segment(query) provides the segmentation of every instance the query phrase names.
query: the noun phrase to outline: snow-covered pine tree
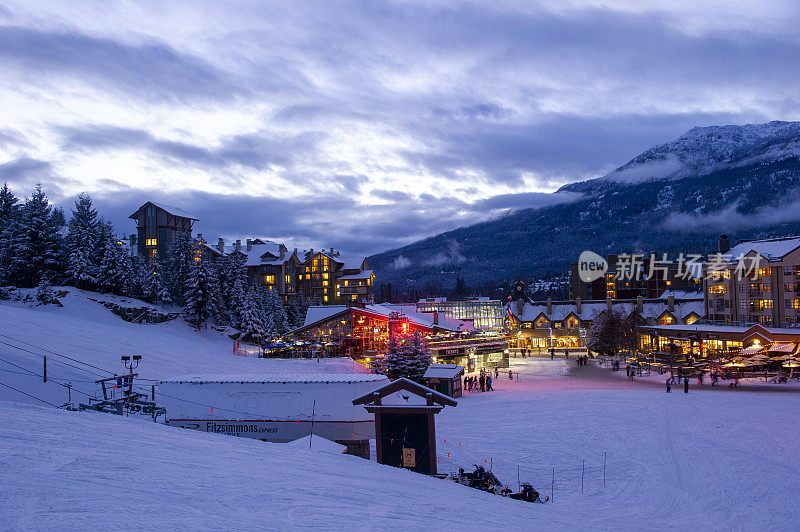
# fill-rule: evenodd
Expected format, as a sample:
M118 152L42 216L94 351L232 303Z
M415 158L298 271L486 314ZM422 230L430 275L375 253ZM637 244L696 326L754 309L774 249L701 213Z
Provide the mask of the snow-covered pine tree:
M297 294L290 299L289 310L289 317L293 328L301 327L304 323L308 307L308 302L302 288L300 288Z
M0 228L4 227L7 221L17 216L19 210L18 199L8 187L5 182L0 190Z
M10 249L9 260L9 268L12 278L19 286L32 287L37 285L43 275L48 274L51 278L58 275L61 269L62 241L57 228L53 222L50 204L40 185L37 185L31 197L26 200L21 212Z
M418 382L422 382L424 373L431 364L431 356L426 339L417 331L409 340L409 346L408 365L409 371L407 377Z
M387 352L384 365L385 373L389 378L393 380L398 378L407 376L409 371L408 360L408 348L401 340L395 337L391 337L387 343Z
M272 317L272 321L277 335L282 335L290 329L289 325L284 301L280 295L277 288L271 288L266 290L270 303L270 310Z
M98 219L98 212L93 208L91 198L87 195L82 193L77 197L68 226L67 245L69 252L67 270L68 279L74 286L84 289L91 289L96 286L97 280L98 264L94 262L94 249L97 241Z
M243 320L243 312L248 296L245 285L240 279L236 279L230 291L227 301L229 312L228 311L230 322L234 327L239 327ZM254 311L260 315L260 310L255 304L255 300L253 300L254 307ZM261 323L263 332L263 323L258 316Z
M242 333L242 339L249 341L260 343L265 339L264 325L260 318L258 306L252 291L244 297L243 306L240 313L241 317L241 321L238 325Z
M48 274L43 274L37 286L35 297L39 304L44 305L57 302L51 285Z
M266 339L271 339L275 338L280 334L274 320L274 308L272 299L269 293L270 291L262 287L258 287L254 289L259 295L258 299L260 304L260 310Z
M5 182L0 190L0 285L11 282L9 267L9 261L11 252L11 248L20 211L18 203L18 198L11 192Z
M207 261L199 261L194 264L189 273L186 283L186 287L183 297L185 303L184 308L188 317L196 321L198 330L204 321L217 314L216 303L217 303L216 282L213 272L209 267Z
M156 303L160 300L160 296L164 287L162 280L161 267L160 261L156 259L150 261L145 282L143 284L143 288L144 298L151 303Z
M187 283L194 267L194 255L190 233L182 232L177 237L171 248L169 255L168 285L174 302L179 305L186 305L185 295Z
M124 253L114 237L110 234L104 243L98 274L98 285L101 291L120 294L124 285L126 276L125 258Z

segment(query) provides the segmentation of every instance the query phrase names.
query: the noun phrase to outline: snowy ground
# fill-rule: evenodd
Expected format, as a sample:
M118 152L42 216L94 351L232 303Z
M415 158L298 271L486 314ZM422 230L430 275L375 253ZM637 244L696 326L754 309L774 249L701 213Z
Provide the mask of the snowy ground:
M233 355L233 340L211 329L198 331L180 319L160 324L135 324L126 322L98 303L88 298L103 299L120 303L125 300L138 307L146 304L138 301L76 290L67 286L68 296L62 299L63 309L52 305L33 307L19 303L0 302L0 382L20 388L51 402L61 404L67 401L67 390L55 382L73 383L73 398L83 401L97 390L93 380L125 372L119 356L141 354L143 359L137 371L142 378L163 379L187 374L236 373L349 373L366 370L348 359L298 360L247 358ZM27 402L29 398L0 385L0 400ZM48 384L30 373L42 375L42 355L47 355ZM92 367L56 355L64 355L92 365Z
M515 486L519 464L522 480L528 480L543 492L551 483L555 466L556 502L541 509L539 515L552 525L610 528L691 528L710 529L797 528L800 518L796 498L800 485L800 425L795 414L800 406L800 393L757 393L726 388L692 388L689 393L666 394L663 388L625 380L595 366L577 367L572 360L512 359L514 369L523 372L519 383L500 378L494 381L495 392L467 395L456 408L446 409L439 417L440 453L450 451L453 464L492 461L495 473L504 481ZM526 372L535 372L543 364L569 370L569 376L525 379ZM580 494L581 467L592 474L584 477L584 495ZM604 452L607 456L606 487L602 487Z
M0 502L0 529L84 528L122 523L145 529L178 526L203 529L259 526L274 529L299 527L377 529L463 528L468 529L595 528L796 529L800 520L796 497L800 489L800 424L797 419L800 393L778 384L760 391L692 386L690 393L664 393L663 382L629 381L593 365L578 368L573 360L511 359L520 380L508 381L507 372L494 381L495 392L469 394L436 417L440 472L485 461L501 479L515 489L518 465L521 477L549 496L555 466L555 503L543 505L521 503L351 457L325 455L281 445L172 428L143 421L93 413L72 413L34 405L37 401L0 387L0 400L30 403L0 402L0 472L16 481L5 485ZM267 361L232 356L230 340L210 331L198 333L178 322L159 325L131 325L77 294L63 309L43 311L0 306L0 341L40 353L42 347L115 369L120 354L143 353L143 373L154 378L195 372L354 372L349 361ZM38 370L35 356L0 343L0 358ZM0 361L0 382L32 385L37 380ZM87 379L83 371L53 364L51 374ZM32 389L61 398L64 390L49 383ZM583 466L584 494L579 493ZM603 488L603 455L607 483Z

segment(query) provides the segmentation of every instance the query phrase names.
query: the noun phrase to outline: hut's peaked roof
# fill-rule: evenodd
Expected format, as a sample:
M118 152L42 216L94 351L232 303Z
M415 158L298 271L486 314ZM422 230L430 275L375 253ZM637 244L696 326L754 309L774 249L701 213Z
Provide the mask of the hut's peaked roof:
M456 364L431 364L426 371L423 377L427 378L450 379L456 378L465 368Z
M376 398L382 398L402 390L407 391L419 397L427 399L430 396L433 402L443 406L457 406L457 401L448 396L403 377L400 378L359 397L352 401L354 405L373 403Z

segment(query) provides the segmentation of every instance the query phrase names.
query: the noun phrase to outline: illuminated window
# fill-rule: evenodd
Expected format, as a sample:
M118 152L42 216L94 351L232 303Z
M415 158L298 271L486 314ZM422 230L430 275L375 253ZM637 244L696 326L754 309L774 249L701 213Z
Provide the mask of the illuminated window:
M327 302L328 302L329 298L328 295L325 295L324 297L324 301Z
M327 273L323 273L323 279L327 279L329 278L329 274Z
M356 299L357 301L357 295L355 294L351 296L351 299L355 301Z
M760 279L761 278L771 276L771 268L769 267L763 267L765 268L760 268L758 274Z
M685 319L687 325L688 324L693 324L698 319L696 316L692 315Z
M155 238L149 238L151 239L146 239L145 244L147 246L157 246L157 239Z
M268 275L266 275L264 276L264 280L266 284L274 284L275 282L275 276L272 274Z
M344 285L345 287L348 286L348 281L346 280L344 280Z
M323 286L327 286L329 285L329 281L328 280L324 280L323 282Z
M285 278L285 282L286 284L290 284L291 282L291 277L290 275L286 275Z

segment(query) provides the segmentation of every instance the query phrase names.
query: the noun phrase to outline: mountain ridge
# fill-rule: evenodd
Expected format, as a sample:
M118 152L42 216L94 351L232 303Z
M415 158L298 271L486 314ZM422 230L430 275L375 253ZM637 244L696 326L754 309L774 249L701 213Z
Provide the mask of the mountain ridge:
M800 122L775 121L763 124L694 127L673 141L651 147L604 177L568 184L557 191L583 194L577 201L532 209L522 209L485 222L448 231L393 250L370 256L370 263L378 272L380 283L391 282L402 289L435 291L450 288L460 276L474 287L505 283L517 277L536 278L564 275L582 250L590 249L601 254L626 252L709 253L715 251L717 236L724 232L737 239L800 233L800 147Z

